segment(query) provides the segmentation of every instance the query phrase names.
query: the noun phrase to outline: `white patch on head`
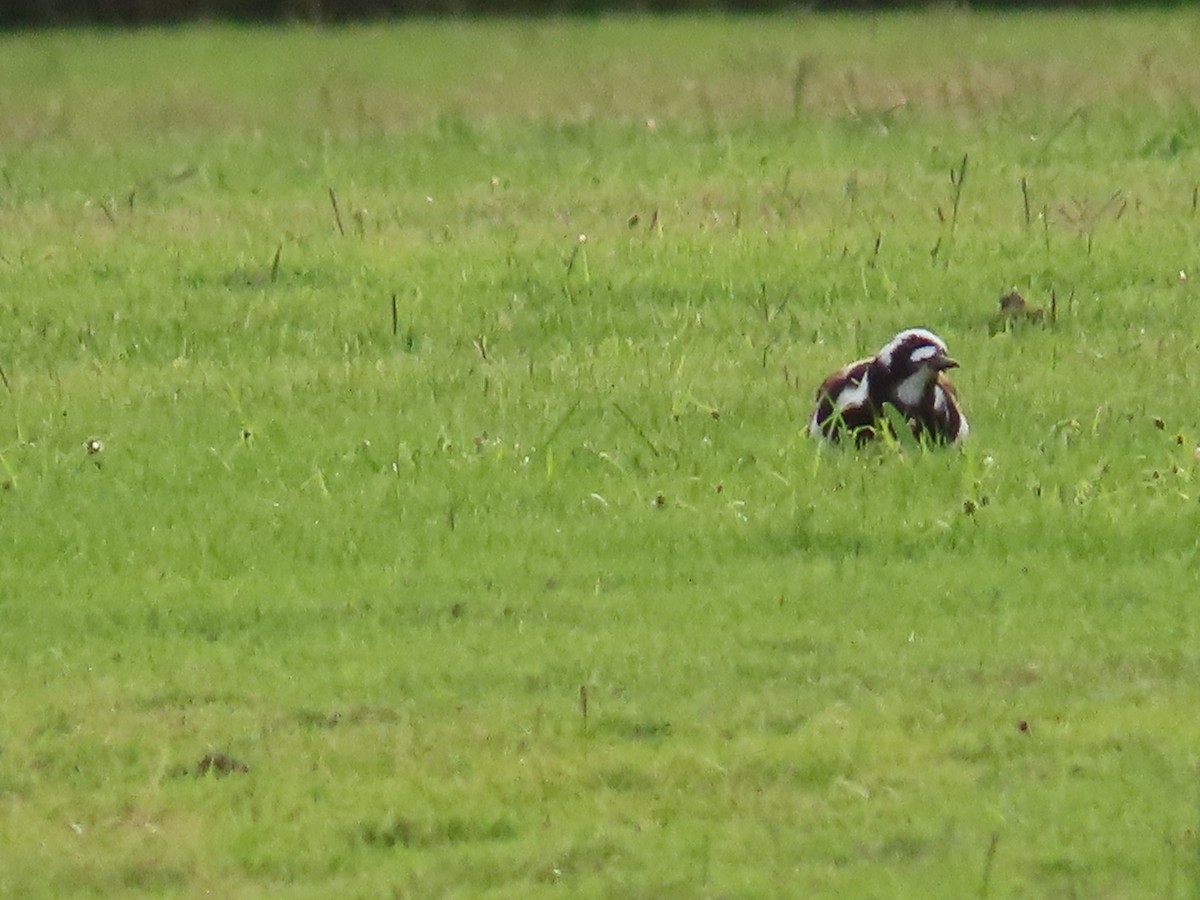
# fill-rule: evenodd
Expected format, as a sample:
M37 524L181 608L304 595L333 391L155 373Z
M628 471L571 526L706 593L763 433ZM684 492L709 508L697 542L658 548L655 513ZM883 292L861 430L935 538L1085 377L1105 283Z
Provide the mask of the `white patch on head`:
M938 348L931 345L923 345L912 352L910 358L915 363L919 363L938 355Z
M920 343L931 345L935 348L934 352L948 353L946 345L937 335L927 329L919 328L912 328L900 332L880 350L876 357L884 366L889 368L892 366L894 354L901 346L915 338L919 339ZM927 349L921 346L914 354L914 361L921 361L915 354Z

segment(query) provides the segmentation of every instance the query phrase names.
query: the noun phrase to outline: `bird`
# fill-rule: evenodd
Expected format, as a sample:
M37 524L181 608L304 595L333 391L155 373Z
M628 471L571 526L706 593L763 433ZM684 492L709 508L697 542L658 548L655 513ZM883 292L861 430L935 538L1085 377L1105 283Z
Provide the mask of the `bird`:
M960 364L949 355L945 342L933 332L923 328L910 328L900 332L884 345L875 356L855 361L832 373L821 384L816 395L816 404L807 428L810 436L835 444L847 432L859 447L891 429L884 406L891 406L904 418L917 440L927 439L935 443L960 443L968 437L969 426L960 406L954 386L945 373Z
M1000 297L999 310L991 319L989 329L992 334L1004 331L1010 331L1024 324L1042 324L1046 318L1045 309L1028 303L1017 290L1013 290ZM1052 297L1051 318L1053 320L1054 306Z

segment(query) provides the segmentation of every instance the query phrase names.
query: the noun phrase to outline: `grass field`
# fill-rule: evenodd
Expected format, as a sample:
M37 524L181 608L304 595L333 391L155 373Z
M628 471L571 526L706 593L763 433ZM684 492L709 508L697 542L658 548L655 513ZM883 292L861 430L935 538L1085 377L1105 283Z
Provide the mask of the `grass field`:
M0 894L11 896L433 897L1186 897L1200 893L1200 623L1200 412L1200 104L1196 12L1003 17L945 10L924 15L415 23L326 30L229 28L0 34ZM820 377L913 324L938 330L962 364L957 380L973 433L964 450L821 451L802 431ZM999 295L1014 288L1046 312L1041 322L994 322Z

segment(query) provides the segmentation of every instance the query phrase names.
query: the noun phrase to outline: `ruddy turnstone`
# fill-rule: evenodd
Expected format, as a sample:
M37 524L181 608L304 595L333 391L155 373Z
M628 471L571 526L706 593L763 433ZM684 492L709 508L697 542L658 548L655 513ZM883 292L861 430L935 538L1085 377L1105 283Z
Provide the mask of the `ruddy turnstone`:
M809 435L835 442L845 433L851 434L858 445L874 439L880 431L889 427L883 407L890 404L908 423L914 436L944 443L960 442L968 436L969 426L960 408L954 387L944 371L959 365L948 353L944 340L926 329L914 328L902 331L893 338L873 357L856 361L829 375L818 389L815 408L808 424Z

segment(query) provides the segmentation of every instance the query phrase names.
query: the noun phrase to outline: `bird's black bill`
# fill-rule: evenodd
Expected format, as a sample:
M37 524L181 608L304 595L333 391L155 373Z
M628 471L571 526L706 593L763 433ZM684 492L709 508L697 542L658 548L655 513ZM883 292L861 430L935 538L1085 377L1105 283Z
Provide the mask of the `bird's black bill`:
M954 359L947 356L943 356L935 359L934 362L935 368L942 370L959 367L959 363Z

